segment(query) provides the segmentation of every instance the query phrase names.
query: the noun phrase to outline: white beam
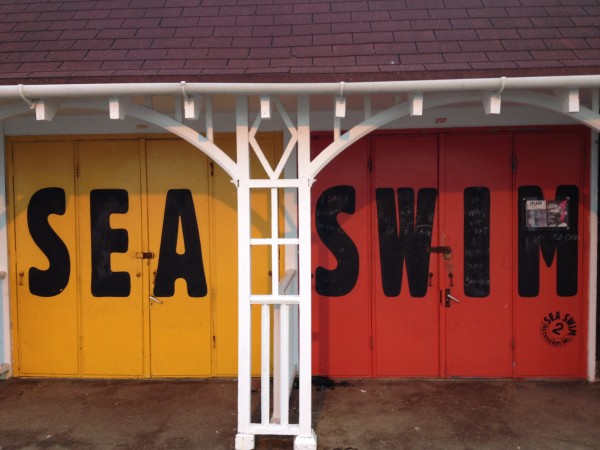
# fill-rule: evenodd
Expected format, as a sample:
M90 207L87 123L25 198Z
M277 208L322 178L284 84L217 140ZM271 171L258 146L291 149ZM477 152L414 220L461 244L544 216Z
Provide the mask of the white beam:
M579 94L579 89L575 88L568 89L559 89L554 92L559 100L563 113L568 113L579 112L580 101Z
M497 92L487 91L482 91L482 100L485 112L486 115L495 114L500 114L501 106L501 94Z
M422 116L423 112L423 92L414 92L409 94L410 106L410 116Z
M344 118L346 115L346 97L344 96L338 95L337 97L336 95L335 106L335 117L338 118Z
M41 121L52 121L57 111L59 106L59 102L55 100L44 99L40 99L35 102L36 120Z
M184 104L183 102L184 112L184 119L198 120L201 109L202 99L202 95L195 95L193 96L189 96L184 98Z
M264 119L271 119L272 115L272 106L271 97L268 95L261 95L260 98L261 118Z
M114 96L109 98L109 115L110 119L115 120L122 120L126 117L127 111L130 101L129 97L120 97Z

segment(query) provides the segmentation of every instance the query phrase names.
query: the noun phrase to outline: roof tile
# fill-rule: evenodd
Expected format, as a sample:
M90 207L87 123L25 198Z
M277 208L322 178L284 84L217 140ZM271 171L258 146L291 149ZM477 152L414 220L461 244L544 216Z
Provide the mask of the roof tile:
M312 18L315 23L339 23L350 22L353 20L350 13L344 12L339 12L337 13L331 12L327 13L316 13L312 15Z
M333 56L333 47L330 45L320 45L318 46L302 46L294 47L290 50L292 55L298 57L312 57Z
M367 1L355 1L353 2L345 1L343 2L335 3L331 3L331 8L332 12L337 12L364 11L368 10L370 6L373 2Z
M412 24L412 28L415 30L432 30L449 29L453 28L450 22L450 20L446 19L436 19L434 20L415 20Z
M444 59L440 53L431 53L429 54L413 54L409 55L405 54L404 55L400 55L400 59L402 64L415 64L438 63L443 63Z
M254 5L240 6L242 5L237 5L233 6L222 6L219 10L219 15L224 16L237 16L252 15L256 14L256 6Z
M429 15L432 19L455 18L468 18L469 15L466 9L452 8L454 9L433 9L428 11L424 10L425 14L429 13Z
M372 32L368 33L353 33L353 42L357 44L365 43L386 42L394 42L394 37L392 32Z
M509 51L516 50L543 50L547 48L543 41L539 39L512 39L508 40L502 40L501 43L504 48Z
M505 8L470 8L467 10L470 17L477 18L483 18L488 17L486 18L497 17L506 17L507 15Z
M503 52L504 48L499 40L481 40L477 41L460 41L459 44L462 50L466 52L475 52L484 51L482 52L492 51Z
M577 56L570 50L552 50L538 51L534 50L529 52L534 59L539 60L547 59L548 60L555 60L562 59L560 60L569 59L577 59Z
M274 16L274 24L279 25L308 24L312 23L312 14L293 14L279 14Z
M419 53L437 53L460 52L461 48L457 42L448 41L446 42L421 42L417 43L417 49Z
M271 37L278 36L285 36L290 34L292 28L288 25L284 25L278 26L272 25L274 26L270 26L252 27L252 36L267 36ZM293 27L299 26L303 26L301 25L297 25Z
M178 28L176 29L174 37L207 37L212 36L214 29L213 27L188 27L184 28Z
M241 16L237 17L236 21L236 25L240 26L251 25L274 25L274 17L270 15L265 15L261 16L255 15L250 15L248 16Z
M114 60L123 60L126 58L127 50L90 50L85 57L85 60L97 60L101 61Z
M356 56L371 55L375 53L375 50L373 44L361 44L359 45L354 44L350 45L333 45L333 54L337 56L352 55Z
M407 30L405 31L411 30L411 22L408 20L391 20L387 21L381 21L371 22L372 29L380 32L383 31L396 31Z
M489 51L486 53L490 61L518 61L516 60L524 61L533 59L531 54L527 51Z
M295 2L293 6L293 13L325 13L330 11L330 7L329 3L305 3Z
M193 38L164 38L162 39L154 39L151 48L166 48L168 49L173 48L185 48L189 47L192 43Z
M311 24L307 25L292 25L292 33L296 35L308 34L312 35L321 34L329 34L332 30L331 24Z

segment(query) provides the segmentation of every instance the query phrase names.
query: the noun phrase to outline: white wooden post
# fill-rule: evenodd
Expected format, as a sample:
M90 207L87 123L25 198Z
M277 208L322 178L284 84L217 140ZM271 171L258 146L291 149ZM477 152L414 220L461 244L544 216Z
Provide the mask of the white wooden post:
M238 181L237 201L238 221L238 426L235 445L237 450L252 450L254 446L254 434L250 433L251 410L251 307L250 303L251 287L250 221L250 191L249 182L250 174L248 128L248 99L244 96L238 96L236 100L236 126Z
M311 204L311 185L313 181L310 177L310 123L309 114L310 108L308 96L299 96L298 101L297 113L298 121L298 175L299 180L298 197L299 245L299 295L300 299L299 312L299 416L300 433L295 440L294 446L295 450L317 450L317 438L312 429L312 354L311 349L312 339L311 296L311 228L310 224Z

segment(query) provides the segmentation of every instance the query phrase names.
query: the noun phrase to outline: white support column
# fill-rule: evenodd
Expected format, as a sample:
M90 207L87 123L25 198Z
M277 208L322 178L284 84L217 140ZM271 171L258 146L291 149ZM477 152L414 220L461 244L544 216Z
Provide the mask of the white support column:
M7 237L6 196L5 185L6 181L5 162L5 149L4 124L0 120L0 335L1 339L0 354L0 378L11 375L10 364L12 358L11 351L10 320L10 303L8 278L6 276L8 272L8 250Z
M238 213L238 425L235 446L236 450L252 450L254 446L254 435L250 432L251 410L251 307L250 303L251 287L250 218L250 192L249 181L250 175L249 152L248 105L248 99L244 96L238 96L236 100L236 135L237 143L238 189L237 193Z
M317 439L312 429L312 399L311 366L312 362L311 351L312 330L311 309L311 234L310 219L311 197L311 185L313 180L309 178L311 170L310 161L310 141L309 98L301 95L298 99L298 169L300 185L298 192L299 252L299 294L300 298L299 313L299 433L295 440L294 445L295 450L317 450Z

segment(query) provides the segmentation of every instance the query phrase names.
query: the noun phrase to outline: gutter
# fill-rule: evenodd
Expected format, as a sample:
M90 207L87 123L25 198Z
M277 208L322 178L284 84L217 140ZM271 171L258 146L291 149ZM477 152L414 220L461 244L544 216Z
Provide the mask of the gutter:
M600 88L600 75L575 75L569 76L494 78L372 82L306 83L187 83L183 81L179 83L118 83L94 84L23 85L0 86L0 99L75 98L97 97L108 96L181 95L218 94L241 95L261 94L266 95L284 94L305 95L376 94L418 92L487 91L501 91L509 89L557 89Z

